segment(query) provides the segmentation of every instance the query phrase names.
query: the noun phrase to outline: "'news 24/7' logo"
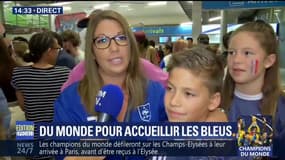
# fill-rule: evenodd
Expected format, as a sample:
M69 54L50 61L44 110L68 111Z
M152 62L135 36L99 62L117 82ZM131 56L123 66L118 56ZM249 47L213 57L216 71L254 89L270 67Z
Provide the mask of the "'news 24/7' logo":
M33 140L34 138L34 123L30 121L16 121L16 140Z
M19 6L15 6L13 7L12 8L12 13L15 14L63 14L63 7L61 6L52 6L54 7L48 6L44 6L28 7Z

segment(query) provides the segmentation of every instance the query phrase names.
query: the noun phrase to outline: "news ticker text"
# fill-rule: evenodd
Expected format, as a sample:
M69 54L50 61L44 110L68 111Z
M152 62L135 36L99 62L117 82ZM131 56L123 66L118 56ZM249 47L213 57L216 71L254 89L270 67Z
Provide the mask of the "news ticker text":
M97 140L66 141L57 141L51 140L53 141L0 141L0 146L4 149L0 151L0 156L69 156L136 156L205 156L237 156L238 152L238 147L236 141L226 140L173 140L169 141L165 140L159 141L119 141Z

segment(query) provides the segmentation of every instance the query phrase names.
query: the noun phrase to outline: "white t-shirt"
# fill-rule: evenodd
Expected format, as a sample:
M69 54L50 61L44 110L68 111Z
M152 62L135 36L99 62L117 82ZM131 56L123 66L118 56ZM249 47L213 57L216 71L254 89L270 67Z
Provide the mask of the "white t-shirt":
M85 54L80 48L78 51L79 54L75 57L75 63L77 64L81 61L85 59Z

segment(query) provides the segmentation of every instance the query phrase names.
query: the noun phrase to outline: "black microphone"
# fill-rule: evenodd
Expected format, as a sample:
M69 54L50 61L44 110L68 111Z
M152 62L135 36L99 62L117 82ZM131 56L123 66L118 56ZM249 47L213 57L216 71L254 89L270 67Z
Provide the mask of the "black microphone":
M119 87L115 85L110 84L102 87L102 89L101 89L96 97L96 100L95 111L99 112L98 118L97 122L115 122L117 121L117 117L119 114L122 108L123 104L124 96L122 91Z

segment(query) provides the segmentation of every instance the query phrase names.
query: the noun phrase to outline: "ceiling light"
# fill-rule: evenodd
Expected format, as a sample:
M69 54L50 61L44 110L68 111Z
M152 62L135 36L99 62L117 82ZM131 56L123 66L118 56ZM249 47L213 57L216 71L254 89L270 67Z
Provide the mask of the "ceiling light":
M102 4L96 5L92 8L96 9L99 9L106 8L110 6L109 2L108 4Z
M51 6L60 6L70 4L73 2L60 2L58 3L53 3L49 5Z
M280 9L276 9L276 10L273 11L275 12L280 12L281 10Z
M69 11L72 10L72 7L68 6L63 6L63 10L65 11Z
M168 3L165 1L159 1L157 2L150 2L146 4L149 6L156 6L161 5L165 5Z
M134 10L131 8L126 9L129 11Z
M192 22L184 22L179 25L181 26L190 26L194 23Z
M4 1L3 4L4 8L9 7L10 5L14 5L16 4L12 3L12 1ZM17 2L17 4L18 4L18 3Z
M123 8L127 8L129 6L127 5L120 5L119 7Z
M217 16L219 17L214 17L209 19L209 22L216 21L216 20L220 20L221 18L221 16Z
M193 2L194 1L189 1L187 2L192 4Z

